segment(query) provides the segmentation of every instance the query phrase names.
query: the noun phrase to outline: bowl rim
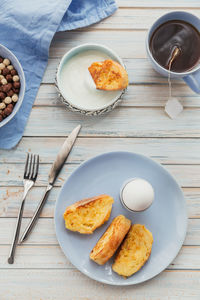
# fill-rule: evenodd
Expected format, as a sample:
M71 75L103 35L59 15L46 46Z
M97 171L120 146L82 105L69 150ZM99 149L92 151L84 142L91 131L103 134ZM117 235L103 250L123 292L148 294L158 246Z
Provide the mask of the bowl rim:
M22 90L20 86L20 88L21 94L19 99L17 103L19 105L15 105L15 110L1 122L0 123L0 128L7 124L16 114L21 106L22 103L24 98L26 86L26 82L24 72L21 64L18 59L12 51L7 48L7 47L1 44L0 45L0 49L2 48L6 52L12 57L15 59L19 69L20 69L21 72L20 81L23 81L24 85L23 89ZM11 62L12 64L12 61Z
M98 115L99 114L108 108L109 108L114 105L113 109L115 106L114 104L120 100L126 89L126 88L120 91L118 95L113 98L113 100L108 103L103 105L100 107L89 109L91 108L80 107L82 106L77 105L70 100L70 98L66 98L63 94L61 90L62 90L59 83L59 76L64 62L67 57L71 54L77 50L80 50L80 52L84 51L94 50L91 48L96 47L95 51L99 49L102 53L105 49L108 55L110 54L113 58L114 58L126 69L125 65L123 61L119 55L114 51L108 47L102 44L94 43L86 43L79 45L72 48L64 54L59 63L57 68L55 80L56 89L57 88L59 93L64 100L63 102L68 104L68 108L72 108L77 111L82 112L87 112L92 114L93 113L98 112ZM90 48L92 49L88 49L88 47L92 47Z

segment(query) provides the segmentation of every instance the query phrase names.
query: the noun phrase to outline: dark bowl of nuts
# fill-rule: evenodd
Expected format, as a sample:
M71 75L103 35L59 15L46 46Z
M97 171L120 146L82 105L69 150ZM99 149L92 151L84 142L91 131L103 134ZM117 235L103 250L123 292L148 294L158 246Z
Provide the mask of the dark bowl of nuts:
M4 46L0 44L0 127L1 127L8 123L12 119L19 109L22 103L24 97L25 89L25 78L24 73L22 67L20 63L14 54L8 49Z

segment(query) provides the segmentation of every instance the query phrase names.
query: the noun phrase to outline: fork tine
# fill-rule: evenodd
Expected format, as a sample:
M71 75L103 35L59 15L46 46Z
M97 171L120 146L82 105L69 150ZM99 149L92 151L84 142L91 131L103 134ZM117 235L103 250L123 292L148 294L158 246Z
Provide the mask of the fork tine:
M32 159L31 163L30 172L29 179L32 180L33 178L34 171L35 159L35 155L32 155Z
M27 154L25 166L24 173L24 177L26 177L27 170L29 161L29 156L30 156L28 152Z
M29 162L27 169L26 177L29 178L31 173L31 169L33 156L31 153L30 157Z
M35 172L36 170L34 177L35 175L35 181L36 179L38 174L39 166L39 155L37 155L36 166L35 170L36 168Z
M33 165L32 180L34 180L35 181L37 177L38 173L39 165L39 155L34 155L34 161Z

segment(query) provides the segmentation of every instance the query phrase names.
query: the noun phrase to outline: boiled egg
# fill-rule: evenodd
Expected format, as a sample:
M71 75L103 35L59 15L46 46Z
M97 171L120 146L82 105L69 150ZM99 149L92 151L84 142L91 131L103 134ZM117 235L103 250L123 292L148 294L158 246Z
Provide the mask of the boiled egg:
M128 210L137 212L146 210L152 203L154 199L154 190L152 186L147 180L140 178L133 178L124 184L121 190L121 201L122 203Z

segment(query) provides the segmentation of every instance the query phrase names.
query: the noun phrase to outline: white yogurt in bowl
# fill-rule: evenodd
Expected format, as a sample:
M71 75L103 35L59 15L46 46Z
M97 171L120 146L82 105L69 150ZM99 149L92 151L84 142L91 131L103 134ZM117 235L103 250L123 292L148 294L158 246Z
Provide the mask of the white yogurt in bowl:
M59 65L56 77L57 82L56 85L61 95L63 103L67 102L68 106L75 109L77 111L92 114L96 114L100 113L108 108L112 108L112 105L119 101L119 99L123 92L122 90L118 91L105 91L96 89L95 84L87 68L94 62L99 61L103 61L107 59L112 59L118 62L123 66L124 65L121 59L112 51L106 47L101 45L91 44L86 44L78 47L74 48L64 55Z

